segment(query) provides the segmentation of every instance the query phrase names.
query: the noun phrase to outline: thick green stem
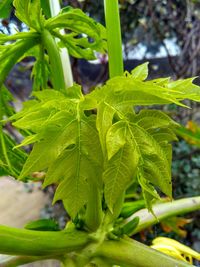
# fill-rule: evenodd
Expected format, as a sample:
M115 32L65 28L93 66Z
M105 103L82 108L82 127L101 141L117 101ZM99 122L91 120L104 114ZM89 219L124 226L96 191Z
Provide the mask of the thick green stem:
M63 260L62 261L61 267L77 267L77 266L73 259L69 257L68 257Z
M51 34L48 30L44 29L42 33L42 39L45 50L46 49L49 56L51 71L51 79L54 89L58 90L59 91L65 92L67 87L66 87L61 58L60 56L59 49L56 43L56 42Z
M70 60L67 48L61 48L60 50L60 54L62 66L63 69L64 77L66 88L69 87L73 86L73 78L72 73ZM60 11L61 10L60 5L60 4L59 0L49 0L49 3L52 17L56 16ZM61 30L60 32L61 34L65 34L64 30ZM57 40L56 41L57 43Z
M123 65L122 44L121 35L120 18L119 13L118 0L104 0L105 18L106 22L107 34L108 49L109 65L109 70L110 78L117 76L123 75L124 69Z
M102 195L97 184L92 182L90 185L90 189L88 199L85 222L87 226L90 231L96 231L101 224L103 216L102 205Z
M143 244L138 242L134 240L128 239L129 240L113 241L106 241L96 250L95 256L99 256L102 257L107 258L108 262L122 266L137 267L189 267L193 266L189 264L166 255L148 247Z
M169 217L188 213L194 211L199 210L200 208L200 196L198 197L194 197L177 200L170 202L158 204L153 206L153 211L157 218L151 213L146 209L143 209L133 214L133 215L126 219L126 223L132 220L139 215L140 221L138 225L134 230L132 234L135 234L148 227L158 223L160 221L164 219Z
M72 231L46 232L39 231L35 231L23 229L18 229L4 226L0 226L0 254L13 255L41 256L46 256L50 255L52 257L56 255L61 255L70 252L78 250L83 248L90 242L88 234L83 232L74 230Z

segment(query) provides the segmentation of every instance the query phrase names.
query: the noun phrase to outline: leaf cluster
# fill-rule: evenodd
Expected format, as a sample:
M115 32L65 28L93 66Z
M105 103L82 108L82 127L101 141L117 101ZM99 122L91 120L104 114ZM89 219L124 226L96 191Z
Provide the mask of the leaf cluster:
M35 57L36 61L34 66L32 75L35 81L34 89L47 88L47 82L50 74L49 71L49 63L48 52L47 54L43 35L46 30L55 38L58 38L60 47L66 47L71 55L78 58L85 58L90 60L95 58L95 51L103 51L106 47L105 43L106 35L104 27L87 16L81 10L70 8L64 9L55 17L46 19L42 12L40 0L15 0L13 4L15 8L15 14L19 20L26 24L30 31L18 33L10 36L4 34L0 34L0 70L1 74L0 81L0 86L2 85L12 67L19 61L23 59L24 57L29 56ZM60 31L63 29L67 32L63 36Z
M177 139L174 130L178 125L163 112L151 109L143 109L136 114L134 107L139 106L146 106L154 104L164 104L175 103L183 106L182 100L186 98L200 101L199 87L193 84L191 79L174 82L166 78L149 81L144 81L148 74L147 63L135 68L131 73L127 73L122 77L116 77L109 80L104 86L97 88L85 97L82 93L80 86L76 85L70 88L64 93L52 90L47 90L33 93L34 99L26 102L21 112L12 116L13 125L18 128L31 131L31 135L24 139L20 146L34 143L33 149L24 166L19 179L23 179L34 171L46 171L44 186L54 183L58 185L53 201L63 200L66 208L73 219L83 207L87 205L90 192L90 186L95 184L105 202L106 206L111 212L115 212L117 201L132 183L138 181L142 189L144 198L150 210L152 199L159 198L158 189L171 198L171 142Z
M6 130L3 130L3 124L0 120L0 176L9 175L16 177L18 177L27 157L27 155L24 151L20 149L15 149L17 150L13 151L13 148L16 144L15 140L14 140ZM13 98L11 94L7 89L6 87L2 87L0 97L0 118L2 119L6 117L12 116L15 113L13 108L11 105L11 101L13 101Z

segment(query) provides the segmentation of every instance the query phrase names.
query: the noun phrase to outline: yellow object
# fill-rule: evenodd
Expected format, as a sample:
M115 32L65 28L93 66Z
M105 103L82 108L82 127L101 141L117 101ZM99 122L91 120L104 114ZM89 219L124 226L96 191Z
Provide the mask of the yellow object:
M195 259L200 260L200 253L197 252L186 246L175 240L169 238L163 237L158 237L154 239L152 243L152 248L169 255L178 259L182 260L191 264L193 264L193 259Z

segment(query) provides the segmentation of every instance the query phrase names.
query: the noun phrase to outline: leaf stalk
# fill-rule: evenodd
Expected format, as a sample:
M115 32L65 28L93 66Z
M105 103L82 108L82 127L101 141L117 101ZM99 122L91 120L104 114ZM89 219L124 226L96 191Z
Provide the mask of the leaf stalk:
M64 77L66 88L73 86L73 77L72 73L70 60L69 55L67 48L61 48L59 52L60 54L61 62L63 70L64 76ZM52 17L57 15L60 11L61 10L60 5L60 4L59 0L49 0L49 4ZM63 34L65 33L64 30L61 30L60 33ZM56 42L58 41L56 40L55 40Z
M138 216L140 219L138 226L136 227L132 233L133 234L135 234L141 231L146 228L158 223L166 218L179 215L184 214L195 211L200 209L200 196L196 197L194 197L177 200L170 202L157 204L153 206L153 211L155 215L155 216L146 209L143 209L138 211L124 221L128 222L132 220L136 217Z
M52 82L54 89L60 91L65 92L66 88L64 75L62 63L59 51L59 49L54 38L48 30L44 29L42 33L41 34L44 47L46 49L49 56L50 63L51 73Z
M121 31L120 20L119 9L118 0L104 0L104 8L106 25L107 33L108 53L109 61L109 72L110 78L123 75L124 69L123 63L122 46Z

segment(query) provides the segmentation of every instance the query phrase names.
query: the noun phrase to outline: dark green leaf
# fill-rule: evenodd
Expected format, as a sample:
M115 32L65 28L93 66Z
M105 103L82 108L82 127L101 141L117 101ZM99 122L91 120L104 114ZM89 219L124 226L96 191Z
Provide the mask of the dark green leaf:
M58 231L60 230L59 227L58 223L54 220L50 219L39 219L41 220L32 221L26 224L24 227L26 229L38 231Z
M1 0L0 3L0 18L8 18L10 15L11 10L12 6L12 0Z

